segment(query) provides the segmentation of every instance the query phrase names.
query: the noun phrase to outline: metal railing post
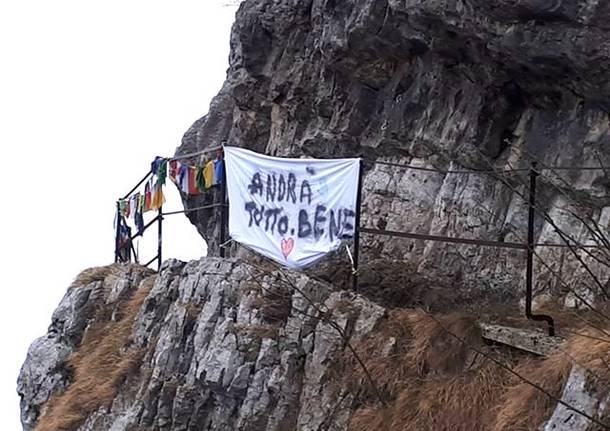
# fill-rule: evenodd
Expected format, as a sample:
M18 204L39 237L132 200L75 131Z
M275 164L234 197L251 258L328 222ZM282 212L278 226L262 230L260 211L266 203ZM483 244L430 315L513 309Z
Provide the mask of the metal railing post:
M533 289L533 263L535 242L534 240L535 218L536 194L536 180L539 174L536 169L538 164L533 161L529 174L530 183L529 184L529 202L527 239L526 284L525 312L528 319L535 321L543 321L547 322L549 336L555 336L555 326L553 318L547 315L537 315L532 313Z
M158 250L157 254L158 264L158 271L160 271L162 263L162 232L163 216L162 207L160 207L158 211Z
M227 241L226 234L227 226L227 197L226 174L226 168L224 156L224 151L223 151L221 160L222 166L221 191L220 229L220 233L219 254L221 258L226 258L225 244Z
M361 159L359 162L359 168L358 185L356 203L356 211L355 224L354 239L353 262L353 272L352 276L353 290L358 291L359 277L358 273L359 265L360 234L361 206L363 176L363 164Z
M116 222L115 247L115 263L118 263L120 259L119 256L120 234L121 215L120 212L120 203L121 202L117 201L116 206Z

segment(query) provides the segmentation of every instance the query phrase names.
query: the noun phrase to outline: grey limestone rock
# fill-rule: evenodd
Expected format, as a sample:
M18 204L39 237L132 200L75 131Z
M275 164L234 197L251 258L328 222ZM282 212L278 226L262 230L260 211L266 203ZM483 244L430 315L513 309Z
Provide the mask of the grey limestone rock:
M605 400L600 399L600 395L590 390L587 386L587 381L592 378L586 370L576 364L572 369L565 387L561 399L567 404L590 416L598 419L603 418L607 405L607 395ZM542 431L589 431L594 424L587 418L562 404L558 404L552 416L542 429Z
M210 106L210 111L185 134L179 154L227 143L272 155L328 157L349 156L443 170L505 170L539 161L539 166L610 166L610 141L608 113L610 106L610 8L605 2L586 0L553 1L455 0L246 0L241 4L231 37L230 66L225 84ZM367 162L364 186L362 224L367 227L428 234L523 243L526 235L527 209L523 196L527 193L527 172L488 175L454 174L416 171ZM482 301L501 303L516 302L523 290L524 260L522 251L365 236L363 261L379 257L411 263L417 271L450 286L455 300L475 304ZM572 239L587 243L592 237L572 211L607 230L610 207L610 181L607 170L543 172L538 189L540 208L536 230L536 243L559 243L563 241L541 214L546 211ZM536 291L564 295L567 285L584 299L600 296L601 289L569 250L537 247ZM218 213L190 212L190 218L209 243L212 254L218 251ZM608 282L608 269L579 251L603 283ZM186 206L200 206L198 199L185 199ZM568 294L567 304L577 306L580 302Z
M102 407L88 416L78 429L82 431L168 430L315 430L326 424L333 429L344 430L350 413L350 396L336 397L336 387L332 385L331 372L334 355L342 351L346 338L355 341L371 332L385 315L385 309L353 293L337 291L332 285L311 279L304 274L262 270L243 262L204 257L201 261L185 263L174 260L166 261L135 319L131 333L134 344L146 352L137 371L129 375L118 391L110 407ZM24 429L33 430L42 408L52 394L61 394L71 383L71 376L53 371L62 368L90 325L92 316L87 307L76 305L81 295L103 289L98 295L104 303L115 296L119 286L133 293L139 282L124 273L115 277L112 283L96 282L77 288L71 288L59 307L54 319L79 322L73 343L67 344L61 337L49 335L38 340L32 345L19 379L22 398ZM264 314L264 302L276 300L274 296L265 296L266 289L282 292L289 311L281 318ZM118 295L126 300L129 295Z
M70 383L70 373L66 365L70 356L78 346L87 328L91 324L95 309L103 304L110 306L110 310L114 310L128 293L133 291L142 280L150 271L130 265L114 268L115 273L100 280L90 282L84 285L75 284L71 286L53 314L51 324L46 335L34 341L29 349L17 382L17 390L21 400L21 420L24 431L33 430L44 405L52 395L62 392Z
M277 156L365 157L362 225L371 228L522 243L527 225L527 171L478 175L446 171L481 170L504 171L538 161L540 166L610 166L610 3L591 0L467 0L245 0L240 6L231 36L230 66L225 83L205 116L188 130L177 153L184 154L226 143ZM387 311L369 298L339 288L351 270L345 259L337 254L316 277L303 273L262 271L250 254L234 250L242 259L207 258L187 263L171 260L164 263L131 328L131 343L144 353L139 367L122 382L112 403L88 415L78 431L346 430L354 396L333 385L333 357L345 347L346 339L357 341L374 330ZM481 302L517 304L523 289L524 251L445 244L365 235L362 239L362 282L377 288L388 274L406 286L425 274L427 291L448 291L437 297L475 308ZM109 310L111 320L149 272L124 266L111 276L69 289L54 315L48 334L32 343L18 380L24 431L33 430L50 396L62 394L73 382L67 361L80 344L100 306ZM592 243L591 233L571 212L608 230L610 222L610 179L608 170L545 172L539 179L539 208L553 220L553 225L539 214L535 234L537 243L561 243L555 225L579 242ZM569 250L537 246L536 291L564 299L570 307L598 297L601 289ZM604 410L607 403L587 394L582 374L575 368L563 395L587 411ZM220 214L211 209L187 214L208 242L211 255L217 253ZM544 429L587 429L560 406ZM579 254L602 284L608 284L608 269L590 255ZM200 207L219 197L214 194L184 199L185 207ZM404 164L441 172L414 170L370 161ZM387 274L368 273L365 265L380 267L383 261ZM397 341L391 338L380 354L391 355Z

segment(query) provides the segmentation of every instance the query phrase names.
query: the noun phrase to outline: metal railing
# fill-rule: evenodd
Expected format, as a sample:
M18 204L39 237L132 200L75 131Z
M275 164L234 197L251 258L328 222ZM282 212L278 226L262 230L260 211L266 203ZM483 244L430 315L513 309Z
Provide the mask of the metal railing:
M533 269L534 252L536 247L549 247L572 248L571 244L539 244L534 242L537 205L536 198L537 179L541 170L534 161L530 168L523 168L504 170L439 170L432 168L425 168L389 162L382 162L375 160L366 160L371 163L429 172L435 172L440 174L497 175L511 173L528 172L529 181L528 192L528 211L527 238L525 243L495 241L404 232L367 228L360 225L361 202L363 169L361 164L357 203L357 220L354 241L353 264L354 268L353 275L353 289L358 290L358 280L360 237L360 233L429 241L490 247L524 250L526 271L525 286L525 314L528 320L546 322L549 336L554 336L556 331L554 319L550 316L545 314L536 314L532 312L533 294L533 282L534 278ZM595 170L607 171L602 167L552 167L543 170L567 171L584 170L588 171ZM579 248L603 248L598 245L578 245Z
M126 229L128 226L124 216L121 213L119 201L128 199L135 192L154 174L151 169L127 194L117 201L116 206L116 216L115 261L123 263L130 262L141 263L140 258L133 245L133 241L139 237L143 237L146 231L157 223L157 255L143 265L147 267L157 261L157 270L160 270L162 264L163 248L163 221L165 217L174 215L183 214L196 211L217 208L221 208L221 223L220 240L222 244L226 239L226 227L228 223L226 210L228 206L226 202L226 174L223 166L223 177L220 184L221 190L221 198L222 202L186 209L167 212L163 212L162 205L157 212L157 216L146 224L134 235L129 235L128 240L122 243L121 232L121 228ZM167 160L168 162L174 160L181 160L216 151L223 147L216 147L194 153L177 156ZM225 258L225 250L221 246L220 251L220 256ZM220 160L224 165L224 154Z
M413 166L397 163L360 159L360 173L358 181L357 206L353 247L353 290L358 291L359 279L358 275L360 254L360 234L376 235L437 242L521 250L525 251L526 276L525 281L525 315L529 320L547 322L549 336L555 335L555 322L551 316L544 314L536 314L532 312L534 271L533 266L534 251L536 247L570 247L570 244L538 244L534 242L537 203L536 198L537 178L540 174L537 164L533 163L530 168L522 168L506 170L475 170L471 169L445 170ZM527 239L524 243L455 237L361 227L361 216L364 169L362 165L364 161L376 164L442 174L495 175L527 172L529 178ZM158 222L157 247L157 255L144 265L148 266L157 260L157 268L160 269L162 260L163 217L201 210L220 208L219 256L226 257L226 251L229 201L227 201L226 178L226 169L223 169L223 177L221 183L220 202L198 207L164 213L160 207L156 217L145 225L141 231L130 237L129 256L125 256L125 245L121 248L119 231L122 223L126 224L117 201L117 232L115 248L115 262L131 261L133 255L134 261L139 262L139 257L133 247L132 241ZM223 147L215 147L203 151L177 156L167 161L185 159L215 151ZM149 171L140 182L121 199L127 199L154 173ZM592 167L580 168L575 167L565 168L545 168L545 169L564 170L600 170ZM598 246L583 246L582 247L598 248ZM221 161L224 165L224 154Z
M121 212L120 201L128 199L133 193L153 175L153 171L149 171L127 194L117 201L116 206L116 217L115 256L115 262L119 262L123 263L132 261L132 257L136 263L140 263L139 256L133 245L133 241L137 238L144 235L145 231L158 222L157 255L143 265L149 267L153 262L157 261L157 268L160 269L162 261L162 242L163 214L162 207L158 208L158 213L156 217L148 223L134 235L128 233L129 237L126 241L125 236L125 232L130 232L125 218ZM120 229L126 229L122 232Z

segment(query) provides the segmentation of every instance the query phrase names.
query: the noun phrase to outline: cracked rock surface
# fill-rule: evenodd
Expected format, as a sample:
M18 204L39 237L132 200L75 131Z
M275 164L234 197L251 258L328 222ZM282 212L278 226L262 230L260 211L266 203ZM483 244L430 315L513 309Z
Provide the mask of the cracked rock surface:
M46 335L35 340L31 345L17 381L17 391L21 398L21 419L24 430L28 431L34 428L44 405L53 394L63 392L70 383L70 372L65 363L78 347L98 308L106 305L111 312L115 312L122 301L134 291L138 285L151 271L128 264L121 271L119 277L108 277L91 281L82 286L71 286L53 314L51 324Z
M528 168L535 159L542 166L610 166L610 4L594 0L533 1L529 0L245 0L240 7L231 37L230 66L225 84L210 106L209 115L197 121L185 135L179 154L215 146L223 142L272 155L327 157L363 156L368 159L446 170L474 169L503 171L516 167ZM363 225L373 228L447 236L524 243L527 230L527 172L479 175L434 173L367 163L363 199ZM504 304L518 299L523 291L524 265L523 251L438 243L364 235L363 261L380 257L410 263L417 271L448 285L460 301L472 303L485 300ZM610 179L608 170L590 171L543 171L538 185L539 204L574 241L591 242L591 233L571 212L607 230L610 222ZM601 294L600 288L569 249L537 247L536 291L564 296L566 283L573 286L578 296L591 301ZM190 213L191 220L209 242L212 254L217 250L218 216L209 211ZM553 227L538 213L535 243L564 243ZM606 283L609 274L593 258L583 256L594 274ZM188 207L201 206L198 198L185 200ZM569 294L565 303L576 307L580 302Z
M339 289L300 273L288 272L232 259L204 258L187 263L171 260L165 262L159 274L135 265L115 265L101 268L103 275L71 286L54 314L49 332L31 345L18 380L23 430L53 429L46 414L55 408L54 400L59 399L80 383L76 377L96 380L102 387L106 380L96 371L100 365L94 360L86 361L79 375L70 368L70 359L76 354L91 351L91 344L104 343L104 337L86 338L99 324L98 319L104 318L104 333L113 333L127 304L140 294L142 301L133 309L123 355L134 349L143 353L138 362L119 382L109 400L87 411L75 425L68 428L74 431L199 431L203 430L276 431L347 431L355 414L362 406L357 393L341 375L341 357L349 352L348 345L356 346L384 333L375 332L388 320L388 310L355 293ZM604 417L609 403L606 391L590 384L598 377L580 366L573 366L561 395L563 401L593 417ZM541 430L592 430L590 421L559 403ZM378 353L383 357L396 354L397 337L389 336ZM82 394L70 401L73 412L81 413ZM97 391L97 383L90 390Z
M331 370L333 354L344 348L344 340L337 328L349 339L356 340L372 331L385 314L385 309L352 293L334 290L330 285L313 280L302 274L267 272L235 260L205 259L188 263L171 260L166 262L137 314L131 333L132 343L146 351L138 371L127 377L110 406L93 412L78 429L82 431L173 430L289 430L345 429L349 417L351 397L333 385ZM126 293L137 289L142 277L122 273L111 283L96 281L85 286L70 289L58 308L48 334L32 344L19 379L19 389L22 399L22 421L25 430L33 430L43 406L52 393L61 393L71 383L69 373L61 374L62 366L90 325L90 313L96 293L104 301L111 301L118 285Z

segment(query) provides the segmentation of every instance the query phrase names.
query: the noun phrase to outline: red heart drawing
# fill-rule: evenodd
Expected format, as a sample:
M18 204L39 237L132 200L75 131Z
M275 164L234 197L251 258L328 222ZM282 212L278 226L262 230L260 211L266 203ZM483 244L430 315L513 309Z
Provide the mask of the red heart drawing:
M293 238L288 238L290 239L282 239L281 244L281 249L284 256L287 259L290 254L293 250L294 248L295 242Z

